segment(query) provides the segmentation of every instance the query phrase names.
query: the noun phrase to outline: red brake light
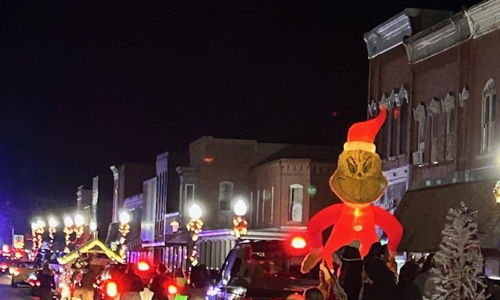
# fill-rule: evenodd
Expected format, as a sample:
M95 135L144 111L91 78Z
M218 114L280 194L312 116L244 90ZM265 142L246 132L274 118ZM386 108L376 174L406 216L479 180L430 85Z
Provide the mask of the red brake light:
M118 287L116 283L117 282L112 281L108 281L106 284L106 292L107 296L112 297L114 297L118 295Z
M169 285L167 289L169 294L173 295L176 294L177 294L178 290L176 286L174 285Z
M148 263L143 261L139 262L138 261L137 267L139 271L146 271L150 270L150 267Z
M291 247L295 249L302 249L306 248L307 244L306 240L303 237L299 236L295 236L297 237L293 237L291 241Z

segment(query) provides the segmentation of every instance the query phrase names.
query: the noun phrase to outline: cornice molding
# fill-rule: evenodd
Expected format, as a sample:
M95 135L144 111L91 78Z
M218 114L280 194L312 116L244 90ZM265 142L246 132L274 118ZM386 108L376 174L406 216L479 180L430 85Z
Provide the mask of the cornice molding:
M491 1L486 1L474 6L469 9L465 11L468 21L471 33L474 39L478 38L490 32L500 28L500 0L489 0Z
M409 16L403 11L390 19L364 34L364 40L366 44L368 53L368 58L371 59L403 43L403 39L407 36L411 36L412 32L412 28Z
M439 23L405 40L404 44L407 51L408 59L410 63L415 63L423 60L457 45L457 44L470 38L471 36L468 21L463 13L460 13Z

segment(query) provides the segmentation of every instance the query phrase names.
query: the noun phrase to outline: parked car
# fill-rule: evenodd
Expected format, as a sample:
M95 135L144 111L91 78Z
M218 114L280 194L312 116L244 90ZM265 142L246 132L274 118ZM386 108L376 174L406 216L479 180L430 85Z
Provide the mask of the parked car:
M235 300L251 298L252 299L284 299L288 296L295 293L302 294L305 289L319 285L318 270L313 270L307 274L302 274L300 271L301 262L306 252L294 253L288 249L288 241L265 240L267 241L256 241L242 242L230 251L223 265L221 273L221 279L217 285L209 289L207 293L208 299L230 299Z
M3 257L0 257L0 274L7 274L9 273L9 269L11 265L11 260L7 258Z
M35 273L36 273L36 268L33 262L17 262L17 263L13 263L9 269L10 274L12 275L11 278L11 286L15 288L19 285L29 285L28 279L29 279L30 274Z

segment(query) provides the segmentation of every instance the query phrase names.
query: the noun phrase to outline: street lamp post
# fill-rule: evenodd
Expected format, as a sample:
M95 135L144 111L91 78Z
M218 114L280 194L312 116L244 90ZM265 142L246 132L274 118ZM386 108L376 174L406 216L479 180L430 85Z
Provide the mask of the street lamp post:
M58 223L57 219L53 217L49 217L48 220L48 229L50 241L50 243L49 247L51 252L54 252L54 235L56 232L56 228L58 224Z
M38 219L36 222L36 227L35 231L37 242L37 250L39 250L42 246L42 242L43 242L42 238L44 233L44 229L46 225L44 221L42 219Z
M119 219L120 225L119 224L120 240L119 239L120 248L119 253L123 259L124 258L126 257L126 249L127 247L125 243L126 242L126 238L130 230L130 226L129 224L131 220L131 218L130 214L126 211L122 211L119 215Z
M32 236L32 250L34 254L38 249L37 229L38 224L36 222L32 222L31 224Z
M189 264L192 266L198 265L198 251L196 243L199 237L199 233L201 232L203 226L203 222L201 218L203 212L201 207L198 204L194 203L189 207L188 213L189 213L190 220L187 224L186 227L191 237L191 250L188 257Z
M65 233L65 247L64 251L65 253L69 253L70 251L69 246L71 242L70 237L73 232L74 232L73 227L74 223L72 218L70 216L66 216L65 218L64 216L64 228L63 232Z
M233 229L231 233L239 240L242 236L246 235L248 231L248 223L245 217L248 208L246 202L242 199L241 198L236 200L233 207L233 211L235 215L233 218L233 225L234 225Z

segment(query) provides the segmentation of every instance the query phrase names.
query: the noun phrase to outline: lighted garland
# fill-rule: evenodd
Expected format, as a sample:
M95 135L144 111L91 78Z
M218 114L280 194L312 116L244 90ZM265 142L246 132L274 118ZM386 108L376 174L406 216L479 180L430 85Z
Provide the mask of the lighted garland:
M196 242L198 240L200 232L202 231L203 223L203 221L199 219L192 219L187 223L186 227L189 233L190 231L191 233L191 238L193 242L193 246L192 247L191 252L188 257L188 258L192 267L198 265L198 252Z
M231 234L235 236L236 238L240 238L242 236L247 235L248 231L248 223L244 217L242 216L234 216L233 219L233 224L234 226L232 232L231 230Z
M120 248L119 253L122 258L125 258L126 256L126 252L127 248L126 243L126 238L128 234L130 231L130 225L127 223L120 223L119 230L120 234L119 245L120 243Z

